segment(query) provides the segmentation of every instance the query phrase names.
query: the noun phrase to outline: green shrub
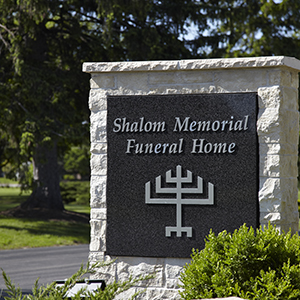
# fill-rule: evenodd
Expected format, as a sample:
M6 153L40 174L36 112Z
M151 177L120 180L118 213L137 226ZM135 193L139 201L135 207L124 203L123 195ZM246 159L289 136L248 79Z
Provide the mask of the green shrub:
M116 282L109 284L107 284L104 290L98 289L92 292L83 289L77 292L74 296L68 297L67 296L68 291L84 276L89 273L95 273L96 268L109 265L114 262L113 261L94 265L90 268L88 264L85 269L82 265L77 273L65 281L64 286L57 286L55 282L45 287L44 286L38 287L38 279L35 283L31 294L25 295L22 294L22 290L14 284L3 270L2 273L7 289L8 296L4 296L5 300L61 300L66 299L77 300L81 299L100 300L112 300L118 295L132 287L138 282L143 281L148 281L149 279L154 277L154 275L148 275L139 277L135 279L130 277L128 280L121 282ZM146 291L143 290L135 294L130 298L133 299L138 295Z
M64 181L60 183L61 195L64 202L68 204L68 203L76 201L79 204L89 204L90 194L90 182L88 181Z
M244 225L232 234L223 231L216 236L211 230L208 236L203 251L193 250L192 259L191 263L186 265L180 279L181 279L183 291L179 293L183 299L196 299L226 297L235 296L247 299L263 300L288 299L300 299L300 239L298 235L284 234L279 234L275 227L271 226L255 230Z

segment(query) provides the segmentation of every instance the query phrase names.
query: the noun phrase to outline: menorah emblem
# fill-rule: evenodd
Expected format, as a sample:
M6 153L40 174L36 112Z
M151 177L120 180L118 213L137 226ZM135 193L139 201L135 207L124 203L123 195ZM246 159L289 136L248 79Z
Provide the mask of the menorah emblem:
M171 170L166 172L166 183L172 183L176 185L175 187L161 187L161 176L156 177L156 187L155 192L158 194L176 194L176 198L171 199L169 198L150 198L150 191L151 187L150 185L150 181L145 184L145 204L176 204L176 226L167 226L165 229L165 236L170 237L172 232L176 232L176 237L181 237L183 232L186 232L187 237L192 237L192 227L182 227L182 205L214 205L214 186L212 183L208 183L208 198L204 199L187 199L182 197L183 194L203 194L203 179L197 175L197 188L184 188L182 184L189 183L193 183L192 172L187 169L187 176L185 177L182 176L182 168L179 164L176 168L176 176L174 177L171 176Z

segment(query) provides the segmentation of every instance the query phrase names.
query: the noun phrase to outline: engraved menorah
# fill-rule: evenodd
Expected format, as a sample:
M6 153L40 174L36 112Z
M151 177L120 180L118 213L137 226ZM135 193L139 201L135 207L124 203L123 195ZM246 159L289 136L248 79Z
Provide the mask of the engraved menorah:
M169 198L150 198L150 191L151 187L150 185L150 181L145 184L145 204L176 204L176 226L167 226L165 229L165 236L170 237L172 232L176 232L176 237L181 237L183 232L186 232L187 237L192 237L192 227L182 227L182 205L214 205L214 186L212 183L208 183L208 198L204 199L187 199L182 197L183 194L203 194L203 179L197 175L197 188L184 188L182 184L189 183L193 183L192 172L187 169L187 176L185 177L182 176L182 168L179 164L176 168L176 176L172 178L171 170L166 172L166 183L172 183L176 185L175 187L161 187L161 176L156 177L156 187L155 192L158 194L162 193L165 194L176 194L176 198L171 199Z

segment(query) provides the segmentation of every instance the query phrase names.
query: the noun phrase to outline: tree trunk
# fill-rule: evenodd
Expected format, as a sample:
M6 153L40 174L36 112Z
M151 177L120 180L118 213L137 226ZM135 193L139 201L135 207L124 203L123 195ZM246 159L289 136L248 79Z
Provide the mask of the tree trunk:
M50 209L57 210L63 210L64 208L60 192L59 179L58 165L57 158L57 144L55 143L51 147L37 145L33 158L33 172L35 185L36 187L25 203L20 206L25 209L40 208Z

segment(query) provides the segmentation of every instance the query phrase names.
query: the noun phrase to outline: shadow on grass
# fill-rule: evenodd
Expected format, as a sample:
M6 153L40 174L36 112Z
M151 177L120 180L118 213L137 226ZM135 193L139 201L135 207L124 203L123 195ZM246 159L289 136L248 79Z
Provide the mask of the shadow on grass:
M2 187L0 190L0 249L13 249L26 247L39 247L60 245L85 244L89 243L90 236L89 213L89 206L78 206L75 202L72 206L68 205L68 210L60 213L51 214L41 211L25 211L19 216L13 214L20 204L27 200L28 195L18 195L16 190L11 188L6 191ZM84 217L81 213L82 212L86 212ZM80 213L75 213L80 208Z
M0 249L14 249L28 247L30 248L35 247L46 247L60 245L89 244L90 240L90 229L89 224L85 224L63 221L46 221L27 219L18 219L6 217L0 217L0 234L1 238L0 243Z
M4 190L0 188L0 212L14 208L18 206L22 203L26 201L28 197L28 195L11 195L5 196L1 195L1 190ZM66 209L70 211L89 214L90 212L90 208L89 204L81 204L76 202L72 202L68 204L64 204L65 208Z
M80 238L86 238L89 234L90 227L89 224L86 224L63 221L43 221L36 219L20 219L16 220L12 218L0 217L0 230L5 229L19 231L26 231L30 234L35 235L41 235L48 234L56 236L72 236ZM1 224L3 220L7 224ZM9 225L10 221L14 224Z
M26 199L29 197L27 196L0 196L0 211L2 211L10 209L15 207L26 201Z

